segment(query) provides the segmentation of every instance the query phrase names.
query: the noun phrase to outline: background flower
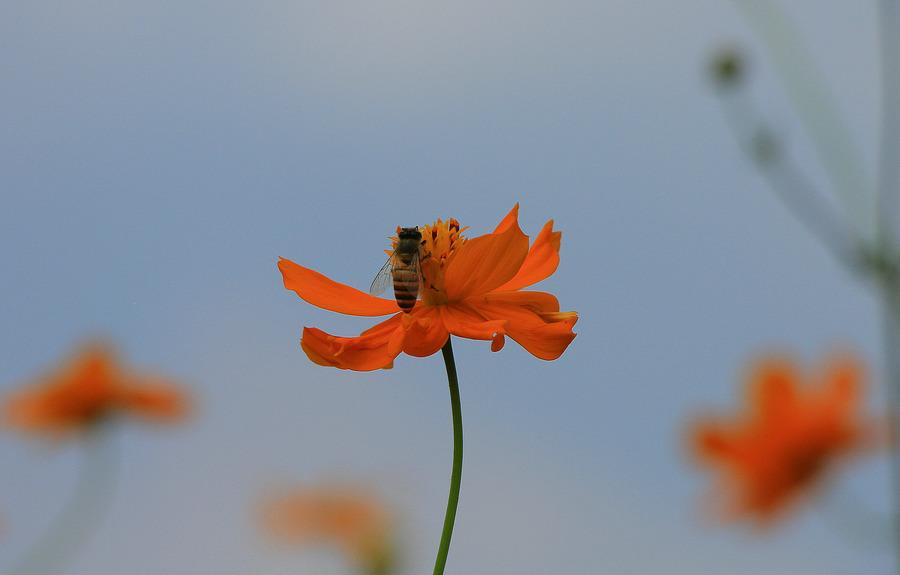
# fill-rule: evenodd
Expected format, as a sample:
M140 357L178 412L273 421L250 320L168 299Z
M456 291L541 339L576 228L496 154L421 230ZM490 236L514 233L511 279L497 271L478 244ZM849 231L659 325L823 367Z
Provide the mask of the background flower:
M335 545L350 557L364 575L386 575L394 572L397 557L394 542L393 525L388 511L380 500L368 492L357 489L324 486L315 488L299 488L268 497L261 509L262 526L269 535L280 541L300 545Z
M120 365L109 345L95 343L86 346L49 373L23 388L11 393L4 403L5 421L7 425L24 433L54 436L87 430L117 415L126 414L157 422L174 422L185 418L188 408L188 401L185 392L171 383L158 377L134 372Z
M744 412L728 420L704 418L694 425L690 443L700 462L717 470L719 474L719 495L725 515L736 518L750 518L763 525L782 515L789 505L821 483L835 464L871 446L875 427L871 419L863 413L861 406L863 369L857 360L849 356L832 357L818 374L801 374L790 358L769 356L757 362L747 383L747 401Z

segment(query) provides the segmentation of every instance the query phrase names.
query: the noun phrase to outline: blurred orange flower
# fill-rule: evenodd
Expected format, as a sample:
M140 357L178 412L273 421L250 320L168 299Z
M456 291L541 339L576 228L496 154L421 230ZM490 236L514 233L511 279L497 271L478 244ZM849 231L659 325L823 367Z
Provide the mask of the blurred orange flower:
M424 226L419 257L423 285L417 302L409 313L401 313L396 301L377 297L333 281L314 271L283 258L277 263L286 287L308 302L321 308L350 315L365 316L395 315L354 337L335 337L315 328L304 328L301 344L309 359L320 365L363 371L391 367L395 358L402 352L419 357L429 356L440 350L451 334L472 339L491 341L492 352L503 348L506 334L540 359L551 360L558 358L575 337L572 329L578 318L577 312L561 312L557 297L545 292L521 290L550 276L558 267L561 233L553 231L553 220L548 221L529 249L528 238L517 225L517 204L492 233L466 240L458 223L453 219Z
M55 370L32 384L8 397L4 406L4 418L7 425L27 433L51 435L59 435L86 430L116 414L127 412L149 420L167 422L180 420L186 415L188 403L185 393L159 377L131 372L121 368L109 346L95 343L84 347Z
M395 558L395 551L392 544L392 527L388 512L377 498L364 491L326 486L317 488L301 488L271 497L264 502L262 509L263 527L267 533L280 541L297 544L334 544L353 559L363 572L370 575L385 574L392 571Z
M839 461L874 445L876 426L860 413L863 372L861 364L849 355L829 359L821 374L810 378L810 385L801 385L802 377L794 363L785 357L767 357L753 367L748 383L747 407L744 414L730 421L706 418L696 423L692 429L691 446L701 462L719 469L722 473L714 501L721 503L725 518L749 518L761 525L768 525L790 506L822 481L829 469Z

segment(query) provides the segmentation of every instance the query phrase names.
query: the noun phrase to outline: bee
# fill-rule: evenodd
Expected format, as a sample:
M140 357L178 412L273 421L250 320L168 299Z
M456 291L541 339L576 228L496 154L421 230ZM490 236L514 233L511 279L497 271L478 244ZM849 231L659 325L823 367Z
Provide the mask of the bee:
M417 226L409 228L401 228L398 233L398 242L396 248L374 279L370 287L369 293L373 295L379 295L385 292L389 283L393 282L394 295L398 305L403 312L409 313L415 305L419 290L421 278L419 264L419 252L422 236Z

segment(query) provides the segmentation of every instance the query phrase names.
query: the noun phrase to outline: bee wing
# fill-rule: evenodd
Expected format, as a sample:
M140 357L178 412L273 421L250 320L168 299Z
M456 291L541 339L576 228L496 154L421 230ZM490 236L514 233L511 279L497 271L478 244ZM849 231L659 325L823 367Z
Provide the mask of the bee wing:
M424 283L424 279L420 269L419 255L417 251L413 255L409 265L409 268L414 271L418 279L419 283L419 294L421 294L423 289Z
M384 293L389 285L392 283L392 273L394 256L392 255L387 261L377 274L370 285L369 293L374 296L378 296Z
M424 277L421 271L419 255L417 252L412 254L411 258L408 264L404 264L405 268L415 273L418 280L418 294L421 298L425 286Z

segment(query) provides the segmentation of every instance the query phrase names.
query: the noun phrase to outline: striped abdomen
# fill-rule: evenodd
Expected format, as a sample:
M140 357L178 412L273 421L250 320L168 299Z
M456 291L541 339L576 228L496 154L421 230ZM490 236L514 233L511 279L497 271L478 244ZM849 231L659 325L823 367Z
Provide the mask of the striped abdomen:
M419 288L419 273L417 263L418 253L399 253L399 250L394 257L395 258L392 273L394 292L396 302L403 312L408 312L415 306Z

